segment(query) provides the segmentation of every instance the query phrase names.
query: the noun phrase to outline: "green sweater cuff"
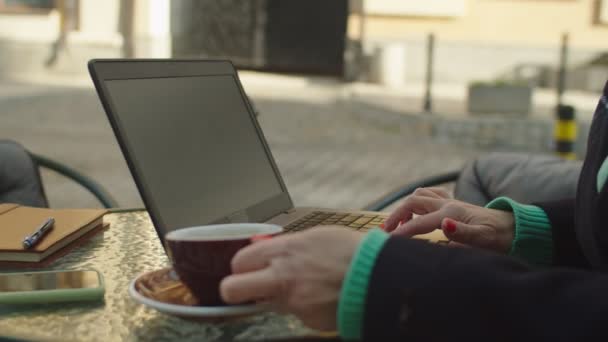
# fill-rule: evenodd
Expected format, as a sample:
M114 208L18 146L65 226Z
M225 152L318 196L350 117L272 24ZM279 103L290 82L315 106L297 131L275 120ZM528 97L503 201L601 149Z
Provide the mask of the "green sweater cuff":
M383 247L388 238L388 234L381 230L376 228L369 231L360 244L351 262L350 267L346 274L342 287L338 307L338 329L341 337L345 340L356 340L361 338L364 315L365 303L367 295L368 285L377 256Z
M553 257L553 246L551 226L550 222L545 212L539 207L531 205L526 205L518 203L506 197L501 197L492 201L486 206L487 208L513 212L515 220L515 229L514 238L509 255L521 258L532 264L543 266L551 265Z

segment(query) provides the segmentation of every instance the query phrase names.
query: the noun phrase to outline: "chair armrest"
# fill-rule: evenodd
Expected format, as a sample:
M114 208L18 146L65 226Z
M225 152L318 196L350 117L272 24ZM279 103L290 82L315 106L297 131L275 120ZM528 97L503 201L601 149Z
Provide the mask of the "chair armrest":
M370 211L380 211L384 209L399 200L409 195L419 188L435 186L456 181L460 175L460 171L454 171L430 177L407 184L387 194L367 205L363 210Z
M107 191L106 189L97 182L91 178L63 164L43 156L35 154L30 152L31 157L39 167L43 167L56 172L68 178L73 180L91 192L102 205L106 208L113 208L118 207L118 203L116 201Z

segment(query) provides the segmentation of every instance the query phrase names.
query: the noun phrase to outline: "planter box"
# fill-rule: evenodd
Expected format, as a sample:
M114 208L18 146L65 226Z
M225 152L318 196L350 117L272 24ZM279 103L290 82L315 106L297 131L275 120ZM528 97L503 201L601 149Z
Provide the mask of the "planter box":
M532 87L528 86L512 85L470 85L468 89L468 112L474 114L489 114L494 113L507 114L528 115L532 104Z

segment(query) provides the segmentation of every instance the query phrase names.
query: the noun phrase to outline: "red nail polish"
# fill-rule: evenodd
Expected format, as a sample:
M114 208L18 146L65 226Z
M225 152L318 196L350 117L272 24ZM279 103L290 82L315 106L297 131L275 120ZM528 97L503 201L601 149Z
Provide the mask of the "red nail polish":
M456 222L452 220L448 219L446 219L444 224L445 228L445 230L449 233L454 233L456 230Z
M271 239L273 237L270 235L255 235L250 238L251 242L253 243L265 240Z
M382 223L378 226L383 229L385 228L385 224L383 223Z

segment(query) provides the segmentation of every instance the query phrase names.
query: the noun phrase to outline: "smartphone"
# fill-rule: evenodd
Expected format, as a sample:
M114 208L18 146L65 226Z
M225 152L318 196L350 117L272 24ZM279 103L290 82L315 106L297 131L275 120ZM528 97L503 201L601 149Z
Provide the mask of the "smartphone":
M0 273L0 304L25 304L88 301L93 301L102 300L105 292L105 287L102 275L96 270L91 269L89 270L64 270L33 272L7 273Z

